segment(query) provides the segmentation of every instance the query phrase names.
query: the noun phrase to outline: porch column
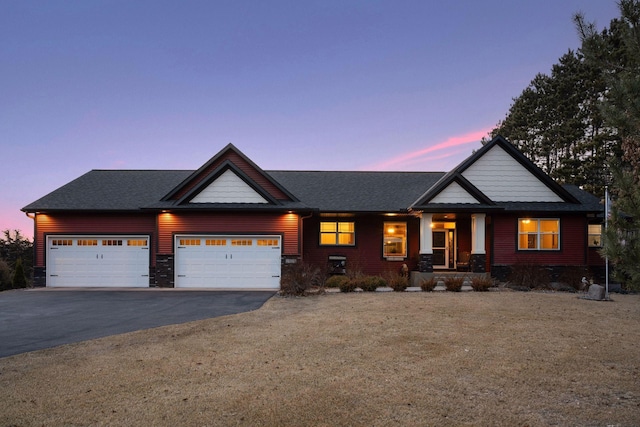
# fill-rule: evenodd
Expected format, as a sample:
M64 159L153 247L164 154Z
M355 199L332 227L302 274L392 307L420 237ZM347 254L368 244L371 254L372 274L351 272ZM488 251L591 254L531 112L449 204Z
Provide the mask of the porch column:
M472 272L486 272L485 234L486 229L485 222L486 214L481 213L471 215L471 244L470 267Z
M422 213L420 219L420 241L419 264L419 272L433 272L433 260L432 237L432 222L433 214L427 213Z

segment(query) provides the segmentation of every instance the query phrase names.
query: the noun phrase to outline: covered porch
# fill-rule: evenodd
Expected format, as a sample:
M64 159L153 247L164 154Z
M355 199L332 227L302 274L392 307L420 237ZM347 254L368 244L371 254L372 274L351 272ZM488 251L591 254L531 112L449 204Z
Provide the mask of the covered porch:
M487 254L489 246L487 230L491 219L484 213L463 213L449 212L437 213L421 212L420 217L420 241L418 270L422 273L456 271L474 273L486 273L489 269L487 263Z

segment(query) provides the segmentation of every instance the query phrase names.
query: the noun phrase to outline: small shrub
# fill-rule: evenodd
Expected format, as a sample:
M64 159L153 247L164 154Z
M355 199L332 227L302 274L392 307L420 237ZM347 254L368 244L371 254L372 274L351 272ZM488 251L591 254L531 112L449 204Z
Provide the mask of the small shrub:
M15 266L14 273L12 280L12 285L14 289L27 288L27 280L25 272L23 265L22 258L18 258Z
M325 285L326 287L333 288L340 288L340 287L342 283L350 280L348 276L342 275L332 275L326 280Z
M367 286L365 282L366 282L366 277L368 276L364 276L360 276L354 277L350 279L351 285L355 288L353 289L360 288L364 291Z
M421 289L426 292L430 292L433 291L436 286L438 281L436 277L434 276L429 277L431 278L425 279L421 282Z
M365 276L359 279L353 279L357 280L358 286L364 291L370 292L374 292L378 287L382 287L386 286L386 281L382 277L378 276Z
M282 273L280 294L290 296L304 296L312 287L322 287L322 276L318 268L302 262L299 262L294 264L285 265Z
M481 276L473 276L471 280L471 285L474 291L484 292L489 290L489 288L493 286L493 281L490 276L491 275L486 274Z
M394 272L389 272L385 278L388 286L392 288L395 292L401 292L405 291L408 286L409 282L408 276L407 278L398 273Z
M464 282L464 277L456 276L447 276L444 280L447 291L457 292L461 291L462 286Z
M347 279L346 281L342 281L339 285L339 287L340 291L345 293L352 292L358 287L358 283L357 279Z

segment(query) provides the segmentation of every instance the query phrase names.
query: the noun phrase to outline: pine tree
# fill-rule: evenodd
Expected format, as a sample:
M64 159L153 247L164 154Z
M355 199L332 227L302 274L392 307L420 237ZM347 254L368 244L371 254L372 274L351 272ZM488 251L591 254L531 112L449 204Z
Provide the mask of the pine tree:
M595 30L595 25L586 22L581 13L573 17L583 41L583 50L588 61L609 70L605 76L608 90L603 99L601 106L604 121L610 126L616 128L621 138L622 161L614 170L612 188L614 202L608 230L605 235L603 252L614 262L616 277L624 283L628 288L640 290L640 0L620 0L619 5L622 18L612 21L609 30L599 33Z
M12 281L18 261L20 258L23 270L23 274L28 278L32 276L33 254L33 242L23 236L19 230L10 230L6 229L2 231L0 239L0 261L4 261L0 266L13 267L10 271L8 278L8 285L5 279L5 289L10 289L12 285ZM0 267L0 276L2 270ZM2 283L2 276L0 280Z
M17 259L12 280L12 286L14 289L25 288L27 285L27 281L21 257Z
M595 194L602 195L608 179L607 166L619 153L619 141L613 128L604 125L602 114L598 106L598 101L607 90L602 69L585 60L581 52L569 50L552 68L550 75L538 74L520 96L515 98L507 116L492 132L493 136L500 134L510 141L543 170L559 182L577 185Z

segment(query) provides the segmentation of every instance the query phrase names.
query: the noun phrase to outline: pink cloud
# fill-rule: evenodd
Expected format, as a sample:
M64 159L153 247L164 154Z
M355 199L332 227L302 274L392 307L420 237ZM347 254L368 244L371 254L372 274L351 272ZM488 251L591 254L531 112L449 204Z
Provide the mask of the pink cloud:
M446 153L436 154L431 155L426 159L419 157L410 159L403 163L403 167L407 167L411 165L418 164L424 164L426 160L432 162L437 160L441 160L456 156L457 154L468 152L463 149L457 149L455 150L447 151Z
M477 143L493 129L491 128L487 128L480 130L471 132L461 135L451 137L442 142L435 144L423 149L403 154L394 158L376 164L372 166L372 170L381 170L400 169L409 165L428 160L433 160L446 158L460 152L461 150L450 151L425 158L428 154L444 150L450 150L455 147L473 143Z

